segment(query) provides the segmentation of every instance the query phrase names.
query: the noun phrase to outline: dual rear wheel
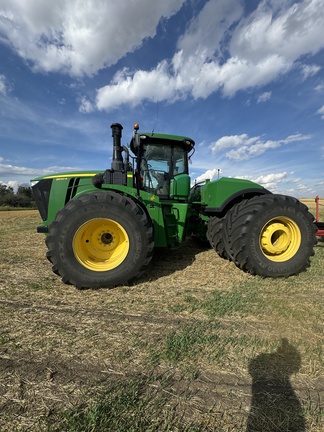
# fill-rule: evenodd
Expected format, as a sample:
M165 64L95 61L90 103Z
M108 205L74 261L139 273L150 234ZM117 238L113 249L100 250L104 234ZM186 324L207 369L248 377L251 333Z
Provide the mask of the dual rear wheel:
M238 267L247 272L265 277L286 277L301 272L308 267L310 258L314 253L314 246L316 242L316 227L313 221L313 217L308 211L307 207L295 198L286 196L269 194L255 197L238 203L221 219L214 217L208 222L208 237L212 246L221 257L233 260Z

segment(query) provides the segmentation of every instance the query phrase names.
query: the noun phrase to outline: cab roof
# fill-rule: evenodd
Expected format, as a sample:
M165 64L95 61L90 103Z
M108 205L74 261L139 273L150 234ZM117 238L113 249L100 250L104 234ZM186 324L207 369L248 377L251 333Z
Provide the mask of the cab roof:
M195 141L188 137L184 136L165 134L157 133L153 132L147 133L149 132L138 132L139 137L140 135L141 142L145 142L146 139L150 144L173 146L176 145L184 147L188 152L192 150L195 145ZM135 146L134 139L132 138L130 145L131 150L137 155L137 149Z

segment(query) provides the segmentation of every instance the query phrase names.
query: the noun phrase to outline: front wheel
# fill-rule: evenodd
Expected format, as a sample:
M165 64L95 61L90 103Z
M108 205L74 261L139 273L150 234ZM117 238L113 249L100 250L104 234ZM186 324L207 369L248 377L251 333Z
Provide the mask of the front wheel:
M154 243L152 222L142 208L131 199L114 192L98 192L100 193L86 194L69 202L63 209L59 211L55 219L49 227L49 236L45 239L48 249L47 256L53 265L52 270L62 277L62 282L72 284L79 288L88 288L111 287L125 283L141 274L152 258Z
M232 222L230 240L235 263L245 271L265 277L285 277L299 273L308 267L310 258L314 253L314 246L317 242L315 234L316 228L313 219L306 206L296 199L288 196L269 194L255 197L237 204L236 215Z

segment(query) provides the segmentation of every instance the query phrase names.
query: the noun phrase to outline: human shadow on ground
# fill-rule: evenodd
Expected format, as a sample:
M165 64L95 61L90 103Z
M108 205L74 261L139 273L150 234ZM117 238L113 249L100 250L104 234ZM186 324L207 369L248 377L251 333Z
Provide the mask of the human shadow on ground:
M301 366L301 358L297 349L289 343L287 339L283 338L278 348L275 352L261 354L251 360L249 364L249 372L252 377L252 399L250 411L248 418L246 432L263 432L267 431L276 432L301 432L306 431L306 423L302 410L302 406L295 393L290 382L290 376L298 371Z

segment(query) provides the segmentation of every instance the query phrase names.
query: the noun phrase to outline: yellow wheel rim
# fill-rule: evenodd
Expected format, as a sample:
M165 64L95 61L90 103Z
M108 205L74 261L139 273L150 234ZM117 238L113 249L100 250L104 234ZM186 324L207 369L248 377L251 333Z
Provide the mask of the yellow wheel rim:
M301 233L297 224L289 218L281 216L271 220L263 227L260 237L260 244L263 254L270 260L276 262L284 262L292 258L297 252L301 244Z
M79 227L74 236L72 245L74 254L80 264L90 270L99 272L112 270L121 264L125 259L129 250L129 238L124 228L118 223L110 219L100 218L90 220Z

